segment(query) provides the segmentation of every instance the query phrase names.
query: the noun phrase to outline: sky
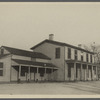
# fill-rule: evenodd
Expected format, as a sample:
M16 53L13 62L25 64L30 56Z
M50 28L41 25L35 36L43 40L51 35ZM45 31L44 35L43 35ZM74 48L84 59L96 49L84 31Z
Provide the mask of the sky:
M35 45L40 42L46 39L48 39L49 35L50 34L54 34L54 40L57 41L63 42L77 46L79 44L90 44L94 42L97 44L100 44L100 5L99 1L98 3L84 3L73 3L67 2L61 3L63 2L56 3L48 2L50 3L42 2L44 3L36 2L27 2L5 3L1 2L0 5L0 46L8 46L12 47L17 48L28 50Z

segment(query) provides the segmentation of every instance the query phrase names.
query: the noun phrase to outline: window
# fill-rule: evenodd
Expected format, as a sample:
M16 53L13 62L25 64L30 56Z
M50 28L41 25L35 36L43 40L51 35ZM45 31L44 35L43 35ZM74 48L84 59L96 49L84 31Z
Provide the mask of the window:
M4 53L4 49L1 49L1 55L5 54Z
M3 63L0 63L0 76L3 76Z
M86 65L84 63L83 65L83 69L86 69Z
M88 54L86 54L86 60L88 63Z
M68 59L71 59L71 48L68 48Z
M92 64L92 55L90 55L90 60Z
M77 50L75 50L75 54L74 55L76 61L77 59Z
M55 57L56 58L60 58L60 48L56 48Z
M83 61L83 55L81 55L81 61Z
M81 61L83 61L83 52L81 52Z
M91 68L90 64L88 67L88 77L89 79L89 75Z
M96 74L96 66L93 66L94 74Z
M71 66L68 66L68 76L70 79L71 75Z

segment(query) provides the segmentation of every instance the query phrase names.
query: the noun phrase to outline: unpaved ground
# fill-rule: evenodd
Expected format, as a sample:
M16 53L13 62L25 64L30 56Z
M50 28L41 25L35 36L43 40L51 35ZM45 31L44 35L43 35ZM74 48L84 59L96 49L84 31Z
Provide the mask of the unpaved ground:
M24 83L16 84L18 83L4 84L0 84L0 94L9 94L13 95L20 94L21 96L21 94L25 95L23 94L40 95L47 95L45 94L50 95L48 94L53 95L72 95L70 94L75 95L91 95L100 94L100 81L92 81L88 82L65 82L55 83L57 82L49 83Z

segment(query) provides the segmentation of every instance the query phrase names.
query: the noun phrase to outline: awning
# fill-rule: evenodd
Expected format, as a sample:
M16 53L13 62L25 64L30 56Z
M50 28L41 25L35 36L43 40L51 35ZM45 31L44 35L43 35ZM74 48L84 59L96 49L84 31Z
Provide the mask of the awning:
M14 59L12 59L13 61L20 65L35 66L40 66L45 68L46 67L57 69L59 68L54 65L55 64L49 63L37 62L24 60ZM13 65L14 65L14 64L13 63ZM15 63L15 65L16 65L16 64Z

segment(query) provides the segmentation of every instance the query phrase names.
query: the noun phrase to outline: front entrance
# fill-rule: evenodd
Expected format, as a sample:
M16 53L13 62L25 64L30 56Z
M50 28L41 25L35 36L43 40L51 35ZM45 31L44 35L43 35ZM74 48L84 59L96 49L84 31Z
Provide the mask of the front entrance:
M80 63L76 63L76 80L81 80L81 64Z
M88 65L88 80L92 80L92 66L90 65Z
M82 64L82 80L85 81L86 79L86 64Z
M68 75L69 81L73 81L74 79L74 63L68 63Z

